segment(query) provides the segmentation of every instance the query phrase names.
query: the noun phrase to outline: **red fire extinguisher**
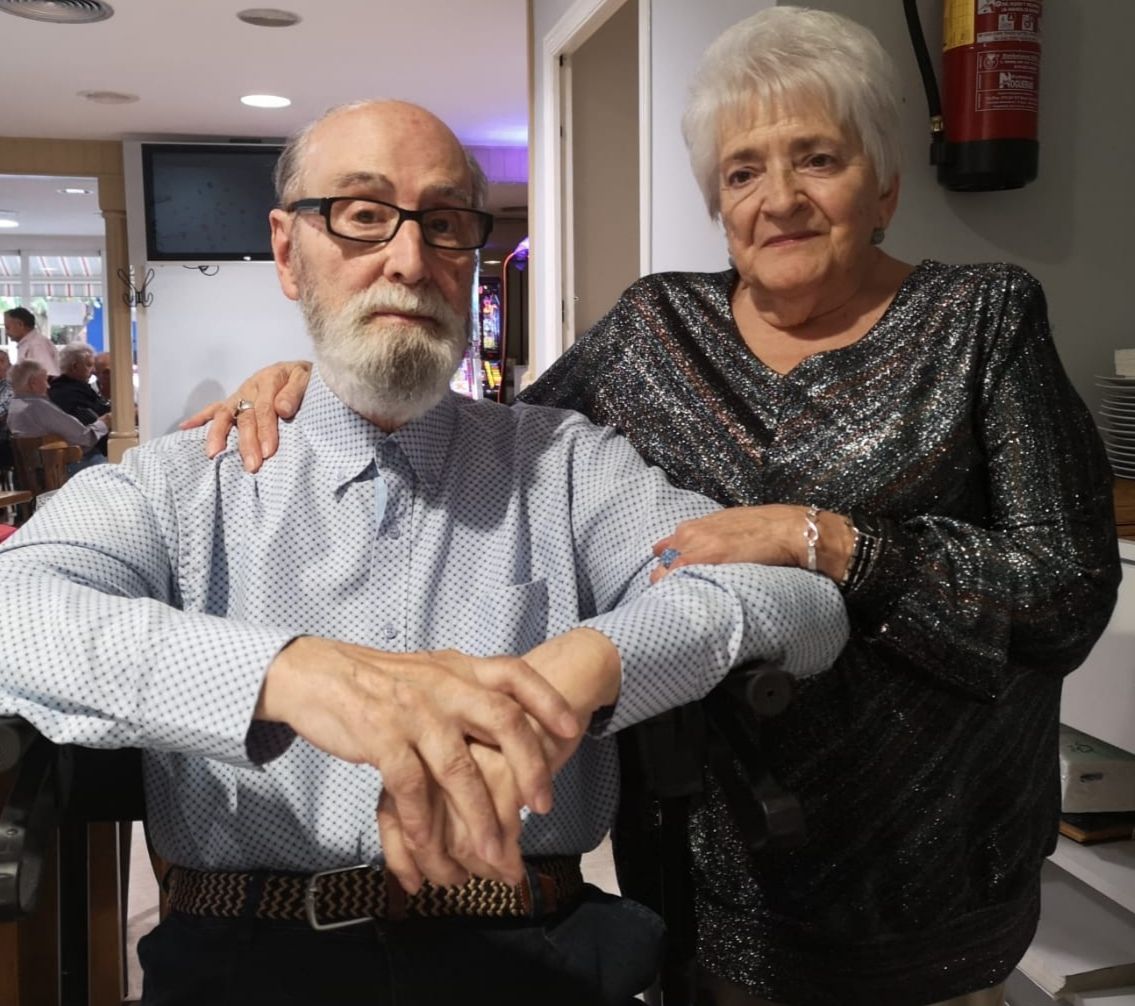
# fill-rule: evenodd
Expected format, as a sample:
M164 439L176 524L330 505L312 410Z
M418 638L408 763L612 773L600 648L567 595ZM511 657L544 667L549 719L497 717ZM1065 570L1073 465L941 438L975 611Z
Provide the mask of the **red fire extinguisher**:
M945 102L939 101L936 81L919 22L916 0L903 0L908 24L927 94L931 123L931 163L937 165L939 183L952 190L979 191L1020 188L1036 178L1038 161L1037 123L1039 106L1040 28L1043 0L943 0L943 40L942 83Z

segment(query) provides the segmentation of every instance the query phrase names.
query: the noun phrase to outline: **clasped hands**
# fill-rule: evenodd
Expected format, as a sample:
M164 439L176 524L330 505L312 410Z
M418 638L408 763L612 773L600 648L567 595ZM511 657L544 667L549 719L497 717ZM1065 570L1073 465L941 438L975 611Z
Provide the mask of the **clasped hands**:
M340 759L379 768L384 784L376 815L386 863L405 889L414 893L425 879L440 885L460 884L471 874L518 884L524 871L519 844L522 806L543 814L552 809L552 776L576 750L591 712L618 697L619 661L614 645L597 631L580 628L542 644L522 657L475 658L455 651L391 653L317 637L299 637L279 653L267 671L254 717L287 724L309 743Z

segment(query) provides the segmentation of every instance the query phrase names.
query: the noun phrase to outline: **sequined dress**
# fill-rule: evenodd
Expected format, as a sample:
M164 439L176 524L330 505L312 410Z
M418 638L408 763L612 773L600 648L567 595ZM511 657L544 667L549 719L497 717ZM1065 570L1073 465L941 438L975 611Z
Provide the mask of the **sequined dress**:
M1043 291L1030 274L1008 265L953 266L925 260L910 273L879 322L854 345L812 355L782 377L745 347L729 309L736 273L653 275L641 280L523 396L525 400L579 409L598 422L617 427L676 483L731 505L786 501L869 515L885 540L871 573L847 599L853 637L833 669L804 682L787 711L764 725L762 734L774 774L802 802L809 825L804 845L748 858L720 794L713 788L689 825L697 896L699 959L709 970L765 998L798 1006L917 1006L1003 981L1026 949L1036 926L1040 864L1054 847L1059 806L1056 731L1062 677L1082 661L1110 618L1119 577L1109 468L1090 416L1066 378L1050 336Z

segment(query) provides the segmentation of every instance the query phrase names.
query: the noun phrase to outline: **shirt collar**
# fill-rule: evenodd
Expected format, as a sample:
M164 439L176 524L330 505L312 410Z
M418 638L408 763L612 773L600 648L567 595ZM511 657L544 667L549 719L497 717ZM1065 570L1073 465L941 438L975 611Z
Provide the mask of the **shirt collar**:
M335 469L340 485L357 478L376 458L383 445L389 442L401 450L410 464L417 479L430 490L436 489L441 480L456 421L457 408L454 393L447 391L439 403L421 416L388 435L343 403L326 384L316 367L312 371L310 383L295 421L316 454Z

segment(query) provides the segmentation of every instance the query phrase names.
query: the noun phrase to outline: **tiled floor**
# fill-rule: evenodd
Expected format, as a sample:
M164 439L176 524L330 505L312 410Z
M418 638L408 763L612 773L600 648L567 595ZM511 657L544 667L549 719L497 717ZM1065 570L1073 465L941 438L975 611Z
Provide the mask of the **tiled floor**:
M158 922L158 888L147 853L141 823L135 825L131 845L130 885L127 910L128 970L130 999L139 999L141 992L141 974L136 951L137 941ZM583 872L586 880L601 889L618 893L609 838L596 849L583 857Z

